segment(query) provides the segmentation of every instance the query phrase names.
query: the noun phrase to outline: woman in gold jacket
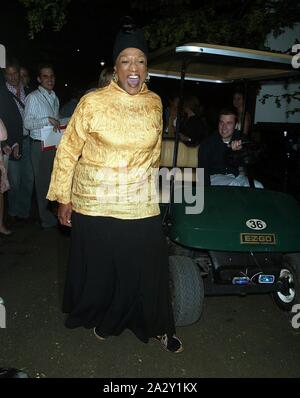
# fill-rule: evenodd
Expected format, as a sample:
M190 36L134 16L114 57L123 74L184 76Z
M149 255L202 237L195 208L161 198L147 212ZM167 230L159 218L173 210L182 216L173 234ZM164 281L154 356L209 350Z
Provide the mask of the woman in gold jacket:
M72 226L71 245L62 310L67 313L66 326L72 328L81 326L94 329L95 336L102 340L113 335L119 335L127 328L133 331L140 340L147 343L150 338L155 338L169 351L177 353L183 350L181 341L176 337L173 315L169 292L168 271L168 258L165 238L162 231L159 206L153 187L153 170L159 166L162 131L162 105L159 96L149 90L145 83L147 75L147 45L141 30L128 25L116 36L113 52L114 64L114 78L108 86L86 95L80 101L71 119L58 148L47 198L59 202L58 216L62 225Z

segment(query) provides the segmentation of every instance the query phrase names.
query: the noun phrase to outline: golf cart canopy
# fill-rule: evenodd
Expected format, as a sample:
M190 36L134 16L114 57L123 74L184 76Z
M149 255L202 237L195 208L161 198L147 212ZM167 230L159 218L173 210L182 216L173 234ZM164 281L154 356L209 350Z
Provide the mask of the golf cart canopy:
M295 76L299 76L299 70L292 68L292 56L279 53L262 51L233 47L199 43L190 43L174 48L173 46L151 53L149 59L149 76L179 79L181 78L182 68L184 65L185 73L185 80L198 81L216 83L231 83L237 80L269 80L283 78L283 79Z

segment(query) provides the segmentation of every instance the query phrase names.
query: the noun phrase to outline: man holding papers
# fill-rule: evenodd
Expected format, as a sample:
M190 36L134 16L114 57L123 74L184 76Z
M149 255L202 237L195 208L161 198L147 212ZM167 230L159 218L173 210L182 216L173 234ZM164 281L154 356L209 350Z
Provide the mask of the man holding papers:
M43 135L46 130L50 128L55 132L60 134L59 129L60 124L59 119L59 101L53 89L55 84L55 78L53 68L51 65L46 64L39 67L37 79L40 84L38 88L27 96L25 102L24 125L30 131L31 149L31 157L34 174L36 194L40 219L42 228L50 228L57 225L57 219L49 209L48 206L49 203L46 197L49 185L55 154L55 146L48 148L44 148Z

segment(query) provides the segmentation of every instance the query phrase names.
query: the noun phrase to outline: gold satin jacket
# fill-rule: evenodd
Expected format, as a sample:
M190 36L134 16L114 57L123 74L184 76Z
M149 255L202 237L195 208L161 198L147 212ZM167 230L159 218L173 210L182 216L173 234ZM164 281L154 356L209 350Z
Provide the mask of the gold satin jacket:
M159 96L149 90L145 84L137 95L130 95L112 81L110 85L86 95L80 101L71 119L58 147L55 159L47 199L65 204L72 203L73 210L84 215L99 216L110 216L123 219L135 219L153 216L160 213L157 200L153 200L153 185L152 174L153 168L158 168L161 148L162 130L162 105Z

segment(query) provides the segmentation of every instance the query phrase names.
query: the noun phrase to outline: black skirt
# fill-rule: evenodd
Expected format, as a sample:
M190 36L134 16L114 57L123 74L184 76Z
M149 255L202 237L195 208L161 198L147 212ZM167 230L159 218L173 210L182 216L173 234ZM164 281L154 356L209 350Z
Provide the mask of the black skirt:
M66 320L66 327L73 328L81 326L88 328L96 327L101 336L120 335L125 328L131 329L141 341L148 342L149 338L166 333L173 335L175 331L169 286L167 245L162 229L160 216L131 220L116 219L111 217L87 216L73 212L70 254L65 286L63 305L63 311L69 314Z

